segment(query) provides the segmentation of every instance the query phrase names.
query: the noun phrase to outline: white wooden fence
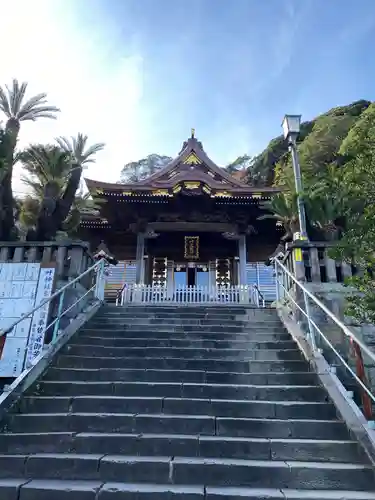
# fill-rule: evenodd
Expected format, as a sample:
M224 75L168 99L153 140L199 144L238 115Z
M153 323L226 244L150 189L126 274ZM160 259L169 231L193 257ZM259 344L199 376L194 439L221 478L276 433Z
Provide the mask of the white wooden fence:
M131 284L125 284L121 292L119 292L116 303L118 305L122 305L130 303L138 303L159 304L161 303L178 304L251 304L260 307L264 307L264 302L260 296L256 287L241 285L225 287L191 286L181 287L172 291L166 287L153 285Z

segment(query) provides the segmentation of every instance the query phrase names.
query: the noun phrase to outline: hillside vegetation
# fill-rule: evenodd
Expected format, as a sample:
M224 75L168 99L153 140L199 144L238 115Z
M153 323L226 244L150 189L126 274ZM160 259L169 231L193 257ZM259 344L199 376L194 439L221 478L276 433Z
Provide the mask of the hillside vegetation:
M351 129L372 102L361 99L347 106L336 107L312 120L301 124L301 131L298 139L300 159L302 170L305 174L319 171L325 166L339 159L341 145ZM247 182L256 185L268 185L282 182L277 174L290 166L290 158L287 141L281 135L271 140L264 152L253 158L252 164L247 168Z

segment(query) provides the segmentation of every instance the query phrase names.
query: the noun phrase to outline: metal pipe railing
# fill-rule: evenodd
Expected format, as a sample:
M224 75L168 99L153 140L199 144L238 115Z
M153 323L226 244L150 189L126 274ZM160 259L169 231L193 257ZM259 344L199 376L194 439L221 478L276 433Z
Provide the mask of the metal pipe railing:
M0 331L0 337L9 333L20 323L34 314L38 310L55 299L60 296L58 318L66 314L72 307L62 312L60 309L60 304L62 310L63 299L66 291L81 280L87 275L96 270L98 271L96 283L91 287L89 291L78 299L74 305L84 298L87 294L95 288L96 290L96 297L104 301L104 289L100 289L102 284L98 281L103 280L104 264L104 259L102 259L96 263L77 277L58 290L48 298L43 300L29 311L16 320L8 327ZM47 330L52 326L53 322L45 328Z
M256 305L259 307L261 307L260 303L261 304L262 302L262 308L266 307L265 306L265 298L264 296L257 285L255 284L251 286L255 292L256 299Z
M364 393L362 399L365 415L368 419L372 419L372 406L371 402L375 402L375 396L372 391L368 388L366 378L364 375L364 368L362 356L362 351L375 363L375 353L365 344L311 292L290 272L280 260L274 259L276 279L277 297L278 303L282 299L280 287L293 303L298 310L306 317L308 324L308 340L312 348L313 352L317 352L316 339L317 332L324 342L341 362L345 368L352 376L356 381ZM353 345L356 356L358 374L354 372L347 362L331 342L312 318L309 303L309 299L336 324ZM305 310L297 302L289 291L293 282L302 294L304 300ZM289 287L285 286L284 282L289 282ZM283 278L282 283L279 277L280 273ZM370 403L367 398L371 399Z

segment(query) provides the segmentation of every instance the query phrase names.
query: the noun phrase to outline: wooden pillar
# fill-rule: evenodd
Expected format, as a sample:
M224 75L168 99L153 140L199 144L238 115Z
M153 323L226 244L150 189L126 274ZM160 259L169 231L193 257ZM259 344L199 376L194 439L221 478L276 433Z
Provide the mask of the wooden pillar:
M143 269L144 265L144 256L145 238L145 234L142 232L138 232L137 235L136 262L136 284L140 284L142 283L142 279L144 279L144 273Z
M246 235L242 233L239 237L238 243L239 251L239 285L246 285L247 283L246 262Z

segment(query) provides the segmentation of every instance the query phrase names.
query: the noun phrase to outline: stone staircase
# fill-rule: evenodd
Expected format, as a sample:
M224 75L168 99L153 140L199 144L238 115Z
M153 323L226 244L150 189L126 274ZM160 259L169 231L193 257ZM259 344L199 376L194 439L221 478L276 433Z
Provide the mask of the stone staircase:
M132 306L125 308L106 306L72 339L38 385L24 397L4 425L0 441L0 500L280 500L375 499L374 471L365 455L335 414L335 410L294 343L277 318L275 311L234 307L184 307Z

